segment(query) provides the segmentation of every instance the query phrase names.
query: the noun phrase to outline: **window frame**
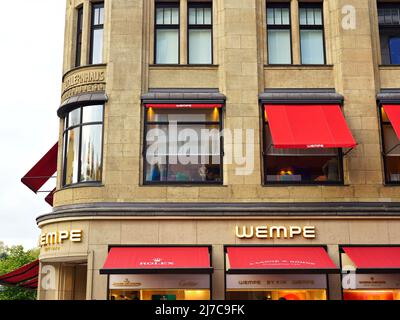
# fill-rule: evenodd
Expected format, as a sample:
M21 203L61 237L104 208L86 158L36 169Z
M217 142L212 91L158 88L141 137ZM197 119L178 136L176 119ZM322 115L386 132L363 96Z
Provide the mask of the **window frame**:
M91 3L90 34L90 41L89 60L89 64L93 66L93 56L94 50L93 46L94 42L93 40L94 38L94 34L96 30L103 30L103 47L102 45L103 54L102 52L103 61L96 64L100 64L104 63L104 55L103 57L104 49L104 29L105 15L103 17L103 24L99 24L95 25L94 23L95 19L95 13L97 8L103 8L105 14L105 10L104 2L94 2L92 3Z
M299 2L298 18L299 22L299 38L300 60L300 64L304 66L322 66L327 65L326 40L325 29L324 2ZM307 64L303 63L303 58L301 42L301 30L322 30L322 41L324 61L322 64ZM302 8L308 8L321 9L321 15L322 25L302 25L300 16Z
M175 66L181 64L181 59L180 55L181 51L181 34L180 36L181 30L181 19L180 14L181 10L180 6L180 2L164 2L156 1L154 8L154 55L153 60L154 58L154 65L168 66L170 65ZM158 39L157 38L158 31L163 29L172 29L177 30L178 34L178 59L177 63L157 63L157 43ZM178 8L178 18L179 20L177 25L171 24L168 25L164 24L157 24L157 8Z
M383 63L382 47L382 43L381 40L382 36L381 34L382 30L400 29L400 15L399 18L399 23L397 24L381 24L379 20L379 10L382 9L399 9L399 14L400 12L400 3L392 2L384 2L378 1L377 6L377 17L378 25L379 39L380 53L380 57L381 65L386 66L400 66L400 64L395 64L392 62L392 58L390 50L390 46L388 42L387 44L389 52L389 54L390 64L387 64ZM389 40L394 37L390 36L389 36L388 40ZM400 32L398 36L399 38L400 36Z
M81 7L76 8L77 19L76 24L76 41L75 46L76 44L75 53L75 67L77 68L81 66L82 64L82 54L83 26L83 18L84 10L83 6L79 6Z
M84 185L89 186L98 185L102 184L103 177L104 151L104 131L105 109L105 103L101 104L88 104L83 106L79 106L68 111L63 119L64 123L63 132L62 131L63 144L62 151L63 149L62 164L62 175L61 188L67 188L72 187L77 185L81 186ZM81 159L82 153L82 128L89 126L95 126L97 125L101 125L102 129L101 137L102 141L101 160L101 173L102 179L94 181L81 181L81 173L82 163ZM66 168L67 158L67 140L66 142L67 135L70 131L79 127L79 147L78 162L78 181L68 184L66 182L66 176L67 172ZM102 121L97 121L87 122L83 123L83 109L86 107L95 106L97 105L102 106ZM68 127L68 122L70 113L77 109L80 109L80 122L79 124Z
M345 186L344 175L344 153L342 148L337 148L338 168L338 172L340 176L340 180L336 181L309 181L305 182L301 181L300 182L292 181L267 181L267 160L268 156L267 152L268 150L266 132L268 123L265 116L265 105L264 103L261 104L262 122L262 148L261 155L263 163L262 166L262 181L263 187L290 186L299 186L297 187L306 186ZM298 157L307 157L299 155L300 156L293 156L293 158ZM294 104L300 104L303 102L299 101L299 103L291 103ZM279 105L282 103L276 103L275 104ZM274 103L268 103L270 105ZM321 103L315 103L317 105ZM319 157L317 154L315 157Z
M268 59L267 61L267 65L276 66L281 66L279 65L286 66L293 65L293 49L292 22L292 18L291 14L292 12L290 2L283 2L273 3L267 2L266 5L266 19L265 23L266 27L266 39L267 39L266 43ZM270 61L269 46L269 36L268 31L271 30L289 30L290 38L290 55L291 59L290 63L286 64L278 63L271 63ZM274 8L289 9L289 25L279 25L273 24L275 25L268 24L268 10L271 9L276 9Z
M224 159L224 139L221 134L220 141L220 181L192 181L188 182L184 181L155 181L151 182L146 180L147 174L146 156L147 152L147 143L146 138L149 126L154 125L163 125L167 126L171 123L168 121L148 121L148 113L149 109L145 104L143 105L144 111L143 142L143 148L142 157L143 161L142 172L143 173L142 182L143 186L188 186L194 185L197 186L222 186L224 182L224 173L223 169L224 167L223 163ZM219 108L219 122L211 121L206 121L202 122L198 121L178 121L176 125L204 125L209 126L213 125L219 127L219 130L221 133L224 127L223 116L223 108ZM178 110L173 108L167 108L163 110ZM183 110L177 109L182 112ZM201 108L196 110L202 110Z
M381 152L383 163L383 167L384 185L391 186L400 186L400 181L397 182L388 180L388 173L387 158L391 156L386 155L386 151L385 136L384 127L389 125L393 130L394 130L393 126L390 120L388 118L388 121L384 121L382 113L383 113L383 103L379 103L378 106L378 113L381 138ZM400 146L400 142L399 140L399 144Z
M188 65L195 66L201 66L214 65L214 29L213 2L211 1L209 2L188 2L187 11L187 57ZM211 62L203 64L190 63L190 30L211 30ZM190 24L189 13L192 8L211 8L211 24L204 24L200 25L196 24ZM197 21L197 16L196 19Z

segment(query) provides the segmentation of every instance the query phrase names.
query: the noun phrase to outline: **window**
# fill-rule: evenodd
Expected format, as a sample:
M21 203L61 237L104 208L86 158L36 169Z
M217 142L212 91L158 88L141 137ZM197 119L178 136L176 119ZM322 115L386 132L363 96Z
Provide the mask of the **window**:
M212 64L212 3L206 3L189 3L188 32L188 40L189 64Z
M400 184L400 141L387 115L382 106L381 111L381 125L383 145L383 150L385 173L385 180L387 184Z
M155 46L155 64L179 64L179 26L180 22L179 13L179 4L163 3L157 3L156 5Z
M267 11L267 25L268 47L268 60L269 64L292 64L291 39L290 7L290 3L284 4L268 4Z
M341 149L334 149L330 148L322 149L279 149L274 147L268 121L265 122L264 139L264 184L297 184L301 185L318 184L343 184L342 161L342 153Z
M325 64L324 30L323 19L323 8L322 4L316 3L302 3L299 8L300 30L301 64Z
M387 65L400 65L400 4L392 3L378 4L378 13L380 36L381 52L382 60L382 64Z
M83 23L83 7L79 7L81 8L77 9L77 25L76 44L76 48L75 63L75 67L79 67L81 64L82 41Z
M222 184L222 146L220 134L222 129L222 116L219 108L201 109L168 109L146 108L145 128L144 179L144 184L165 184L169 183L178 184Z
M64 120L65 124L64 128L64 144L63 185L66 186L73 184L84 182L101 182L102 178L102 145L103 123L103 105L92 105L75 109L67 114Z
M104 3L94 3L92 6L91 29L91 35L90 58L90 64L98 64L103 63L103 48L104 26Z

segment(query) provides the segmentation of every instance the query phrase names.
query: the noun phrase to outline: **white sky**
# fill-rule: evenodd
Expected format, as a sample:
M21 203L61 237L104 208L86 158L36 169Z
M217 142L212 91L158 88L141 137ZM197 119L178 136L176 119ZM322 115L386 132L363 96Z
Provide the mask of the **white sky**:
M50 212L51 208L44 200L44 194L36 195L19 181L39 159L56 143L58 136L58 120L56 111L60 103L62 68L62 59L64 30L65 0L14 0L10 1L1 1L0 16L0 148L0 239L7 245L21 244L28 248L36 247L39 231L35 219L39 215Z

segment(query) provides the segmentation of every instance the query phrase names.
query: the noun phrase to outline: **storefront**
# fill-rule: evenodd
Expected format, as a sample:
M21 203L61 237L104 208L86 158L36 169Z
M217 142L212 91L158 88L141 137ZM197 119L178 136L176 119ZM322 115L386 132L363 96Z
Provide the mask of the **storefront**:
M400 300L400 247L396 246L340 246L342 277L343 299L346 300Z
M111 247L106 261L99 273L108 275L108 300L211 300L211 274L213 270L211 266L211 247L185 246L174 247L168 246L153 247L144 246L140 247Z
M329 300L328 274L338 272L337 268L329 256L325 247L319 246L245 246L226 246L225 251L226 283L226 300Z

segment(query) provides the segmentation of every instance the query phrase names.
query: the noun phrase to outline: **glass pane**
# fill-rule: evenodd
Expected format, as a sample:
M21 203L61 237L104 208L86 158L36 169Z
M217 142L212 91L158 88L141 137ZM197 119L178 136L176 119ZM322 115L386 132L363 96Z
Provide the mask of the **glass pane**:
M95 181L101 181L102 177L102 125L90 125L82 127L82 144L81 165L80 182Z
M303 25L307 25L307 12L305 8L300 8L300 24Z
M197 11L197 24L204 24L204 9L202 8L198 8Z
M79 108L72 111L68 114L68 127L71 127L77 125L81 123L81 108Z
M162 25L164 20L164 9L162 8L157 8L156 13L156 24Z
M102 25L104 24L104 7L101 7L99 10L99 24Z
M322 22L322 10L317 8L318 9L314 9L314 15L315 21L315 25L320 25L324 24Z
M289 10L288 8L284 8L283 10L282 8L282 24L287 25L291 24L290 23L290 15Z
M282 13L280 8L275 8L274 11L275 20L275 24L278 25L282 24Z
M274 25L274 9L272 8L268 8L267 11L267 24L272 25Z
M323 34L322 30L301 30L300 34L301 36L301 56L302 64L324 64L324 53Z
M93 31L92 50L92 64L98 64L103 62L103 56L102 58L103 52L103 29L97 29Z
M82 123L95 122L102 122L103 120L103 105L94 105L92 106L87 106L83 107L83 116Z
M396 134L392 126L393 125L384 125L383 129L384 131L384 135L385 153L390 153L387 155L392 156L400 156L400 147L399 143L400 143L399 139Z
M170 29L166 29L164 30L157 30L157 42L156 59L156 63L161 64L179 64L179 37L178 30Z
M400 9L392 9L392 18L393 24L400 24Z
M211 30L189 30L189 64L212 64L212 34Z
M67 146L66 151L66 163L64 164L65 168L64 167L65 173L65 184L68 185L79 182L78 181L79 154L80 128L76 128L71 130L66 133L66 142Z
M171 19L172 24L177 25L179 24L179 9L177 8L173 8L172 11L172 21Z
M170 8L165 8L164 11L164 24L171 24L172 22L172 9Z
M181 122L219 122L220 111L218 108L210 109L190 109L186 110L168 109L157 109L149 108L147 112L147 122L170 122L174 121Z
M189 24L193 25L196 24L196 9L194 8L190 8L189 11Z
M212 9L210 8L205 8L204 11L204 23L210 25L212 24Z
M389 183L390 182L400 183L400 156L389 156L385 158L386 174L386 179Z
M313 25L315 24L314 13L314 9L312 8L307 8L307 24L309 25Z
M290 30L268 30L268 56L270 64L291 64L291 49Z
M390 59L391 64L394 64L399 65L400 63L400 37L394 37L389 40Z

